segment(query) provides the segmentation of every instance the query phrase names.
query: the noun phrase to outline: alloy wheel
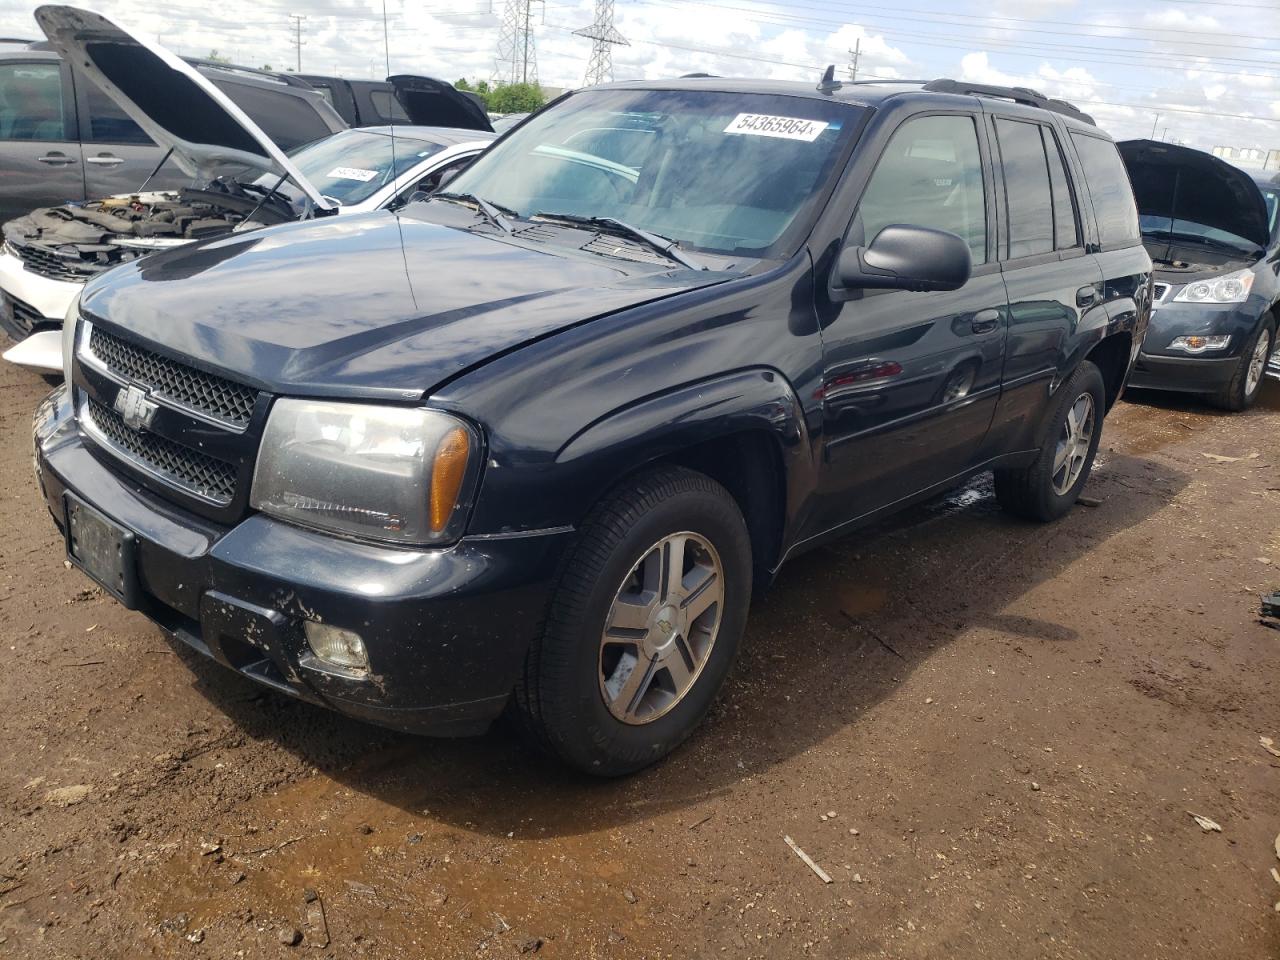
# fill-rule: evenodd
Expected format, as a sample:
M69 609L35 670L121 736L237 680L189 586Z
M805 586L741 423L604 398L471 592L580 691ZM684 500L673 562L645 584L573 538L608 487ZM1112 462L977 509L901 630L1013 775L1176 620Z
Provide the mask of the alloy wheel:
M600 692L611 714L621 722L636 725L652 722L673 709L694 686L715 645L724 605L724 572L719 556L711 543L698 534L686 531L669 535L647 549L620 586L612 603L601 638L598 667Z
M1093 395L1085 392L1077 398L1070 408L1056 447L1053 466L1052 483L1055 493L1060 496L1066 495L1079 478L1089 454L1095 427L1096 414Z
M1245 385L1245 397L1251 397L1258 387L1262 379L1271 351L1272 336L1269 330L1264 330L1260 336L1250 359Z

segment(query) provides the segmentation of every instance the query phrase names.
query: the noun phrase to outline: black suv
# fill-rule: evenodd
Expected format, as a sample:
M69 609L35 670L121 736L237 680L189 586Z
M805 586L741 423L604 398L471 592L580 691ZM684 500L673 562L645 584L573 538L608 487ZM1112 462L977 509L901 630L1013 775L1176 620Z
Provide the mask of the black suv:
M452 734L479 732L506 709L567 763L604 776L633 771L667 754L699 724L734 662L753 589L764 588L787 558L990 469L1000 503L1022 517L1048 521L1068 511L1088 478L1106 413L1120 394L1150 313L1151 271L1128 178L1114 144L1075 109L1021 89L837 84L702 79L603 85L566 95L500 140L441 193L395 212L294 224L206 241L138 260L90 282L65 334L66 383L42 404L35 425L39 482L75 565L201 653L279 691L396 729Z

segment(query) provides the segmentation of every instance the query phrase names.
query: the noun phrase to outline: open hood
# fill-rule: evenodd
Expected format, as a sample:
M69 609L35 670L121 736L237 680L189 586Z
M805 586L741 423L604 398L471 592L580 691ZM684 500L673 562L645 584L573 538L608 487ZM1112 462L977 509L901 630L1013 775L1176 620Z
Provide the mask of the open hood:
M1227 232L1265 249L1270 239L1269 218L1265 199L1251 175L1210 154L1186 147L1148 140L1132 140L1119 143L1118 147L1131 178L1140 214L1145 217L1184 221ZM1162 239L1168 237L1167 228L1148 234Z
M493 130L485 110L477 101L448 83L430 77L410 75L396 75L385 79L393 88L397 99L413 125L447 127L479 130L489 132Z
M81 8L62 5L44 5L35 10L36 21L59 54L76 65L160 146L173 149L173 159L192 177L209 177L218 165L237 164L291 178L316 207L326 210L333 207L291 162L282 150L216 85L190 65L162 47L137 38L101 14Z

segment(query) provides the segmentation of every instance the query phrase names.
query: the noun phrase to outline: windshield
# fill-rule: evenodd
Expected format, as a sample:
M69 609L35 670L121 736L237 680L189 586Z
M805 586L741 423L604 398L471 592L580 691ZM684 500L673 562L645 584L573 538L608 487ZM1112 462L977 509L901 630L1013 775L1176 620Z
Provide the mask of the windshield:
M611 218L676 241L684 248L738 256L778 257L795 249L794 231L802 229L865 108L814 98L696 91L604 90L578 94L527 122L450 183L450 192L476 195L524 219L538 213Z
M1187 240L1198 240L1251 252L1257 250L1257 245L1251 241L1225 230L1212 227L1194 221L1144 214L1140 218L1143 235L1165 238L1170 236ZM1274 208L1272 208L1271 220L1274 225Z
M445 149L445 145L422 139L396 135L394 142L394 167L392 138L387 134L365 130L347 130L297 148L289 153L296 166L321 194L347 205L356 204L370 197L382 187L424 160ZM278 173L258 177L255 184L270 187L279 179ZM301 196L287 180L280 190L294 200Z

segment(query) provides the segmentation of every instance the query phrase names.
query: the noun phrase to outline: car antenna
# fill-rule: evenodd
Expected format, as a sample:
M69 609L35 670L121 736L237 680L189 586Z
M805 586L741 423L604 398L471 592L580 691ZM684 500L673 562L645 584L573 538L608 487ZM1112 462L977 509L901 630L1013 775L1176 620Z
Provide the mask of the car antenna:
M829 94L842 88L843 84L841 81L835 79L835 65L833 64L827 67L816 89L820 92L825 94Z
M391 98L391 105L388 112L389 116L391 147L391 181L394 187L398 173L398 167L396 153L395 108L396 98L393 94ZM386 0L382 0L382 14L384 38L384 52L386 76L390 78L391 74L389 44L389 32L387 16Z

